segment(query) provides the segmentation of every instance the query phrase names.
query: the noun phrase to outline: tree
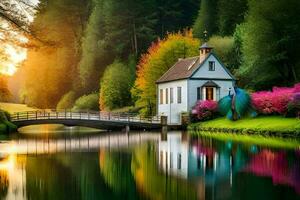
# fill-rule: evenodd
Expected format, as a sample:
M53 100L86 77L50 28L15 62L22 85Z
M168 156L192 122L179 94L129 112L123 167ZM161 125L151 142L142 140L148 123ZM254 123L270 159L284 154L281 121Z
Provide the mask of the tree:
M237 25L242 23L244 20L245 14L247 10L247 4L248 0L218 0L218 6L217 4L218 14L218 26L219 32L222 36L226 36L231 35L233 34Z
M83 86L84 92L89 92L94 91L98 89L98 82L99 78L105 70L106 65L112 61L113 57L106 49L107 48L102 48L101 41L105 35L104 27L103 4L103 0L93 0L93 7L86 26L83 37L81 46L82 50L82 54L78 66L81 81L77 82L77 84L82 84Z
M0 75L0 101L8 101L10 99L11 95L10 90L9 92L7 82L4 76Z
M204 31L206 31L208 32L208 36L210 36L216 33L217 31L217 8L216 10L218 0L201 0L200 8L199 11L198 16L193 26L193 35L198 38L204 38Z
M80 97L76 100L72 109L73 111L90 110L98 111L99 109L99 94L97 93L90 93L92 94L84 95Z
M156 13L157 22L156 27L156 32L162 39L169 32L177 32L191 26L194 20L197 15L198 10L198 6L200 2L200 0L157 0L155 1L156 7L154 13Z
M298 53L300 50L300 20L299 16L300 8L300 2L296 0L271 0L261 1L249 0L249 11L244 24L240 27L242 43L243 62L241 67L239 73L245 82L244 84L248 87L256 89L268 89L275 85L292 85L299 81L300 67L300 60Z
M29 49L27 59L23 67L25 75L24 88L26 96L26 101L29 105L41 108L55 108L62 96L72 89L73 85L73 80L77 80L77 69L76 67L79 59L80 51L79 43L84 25L84 19L88 9L85 1L60 0L48 1L40 1L40 11L31 26L31 30L35 32L39 37L45 40L50 40L55 45L40 45L34 40L30 40L28 44L36 47Z
M132 104L130 91L133 85L135 77L135 65L130 62L128 66L116 59L113 64L109 65L105 71L100 84L100 110L110 110L123 107Z
M76 100L76 93L73 91L69 91L69 92L62 96L62 97L58 103L56 108L59 110L60 109L71 109L73 106Z
M143 107L142 111L141 109L142 114L151 115L155 113L156 101L156 90L155 81L161 77L168 69L177 62L179 58L184 58L198 55L199 40L192 38L192 32L188 31L184 33L169 34L165 39L156 41L148 50L147 53L143 54L138 64L137 77L134 88L132 90L132 94L137 101L135 102L137 107Z
M83 80L85 91L89 91L98 90L98 80L102 75L107 65L112 63L115 58L119 58L123 61L127 60L129 55L133 54L137 57L140 53L144 51L156 37L154 30L154 26L157 20L155 17L154 10L154 0L144 0L140 1L134 0L117 1L111 0L94 0L94 7L90 16L82 46L83 52L79 66L81 79Z
M236 46L234 37L227 36L223 37L219 36L212 36L209 40L208 42L211 47L212 45L214 51L221 60L224 65L232 72L233 72L238 69L240 65L239 60L239 54L236 53Z

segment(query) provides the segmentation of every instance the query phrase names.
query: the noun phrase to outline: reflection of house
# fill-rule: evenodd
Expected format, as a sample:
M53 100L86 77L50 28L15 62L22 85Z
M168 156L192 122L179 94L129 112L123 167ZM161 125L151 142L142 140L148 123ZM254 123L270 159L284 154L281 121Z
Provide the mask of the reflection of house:
M205 44L200 47L200 56L180 60L161 77L157 80L158 88L157 102L158 108L158 114L168 116L168 124L174 124L182 122L180 118L181 112L189 112L198 100L218 100L228 94L229 89L234 86L235 78L222 63L215 54L211 52L212 48Z
M187 141L182 141L182 134L167 134L167 141L159 141L159 165L162 170L167 173L181 177L186 178L190 178L202 176L207 176L208 180L216 176L230 176L230 174L232 163L232 156L224 152L219 152L215 151L212 145L206 144L205 141L200 145L192 145Z
M159 144L159 165L161 169L167 173L175 174L176 175L187 178L188 168L188 142L182 142L181 137L183 136L180 134L168 134L167 136L167 140L165 141L160 141Z
M229 152L217 152L213 147L211 140L204 140L199 143L199 139L195 144L187 140L183 140L183 135L179 133L180 134L168 134L166 141L159 141L158 154L159 166L165 173L182 178L192 180L197 186L199 199L204 199L207 197L219 194L226 196L230 195L230 191L232 176L232 169L233 158Z

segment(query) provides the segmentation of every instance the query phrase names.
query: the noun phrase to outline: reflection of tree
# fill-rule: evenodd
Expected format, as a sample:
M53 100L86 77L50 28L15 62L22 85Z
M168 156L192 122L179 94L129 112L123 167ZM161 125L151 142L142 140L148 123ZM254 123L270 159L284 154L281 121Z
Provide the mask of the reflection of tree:
M8 188L9 183L8 179L8 175L6 170L0 170L0 199L1 199L6 196Z
M153 146L149 145L145 145L135 149L133 156L131 168L132 168L132 172L136 182L138 188L144 193L151 199L188 199L192 200L197 198L197 193L195 188L187 182L187 181L167 176L158 172L157 167L156 153Z
M126 194L129 199L136 199L137 197L135 190L135 183L131 173L130 165L131 163L131 155L125 153L115 152L110 152L103 150L100 151L99 159L101 172L103 176L105 181L113 190L115 192L120 195L121 195L125 196Z
M80 191L75 185L69 168L64 167L61 163L57 161L52 157L28 157L26 165L26 182L27 198L30 199L78 199L80 196Z

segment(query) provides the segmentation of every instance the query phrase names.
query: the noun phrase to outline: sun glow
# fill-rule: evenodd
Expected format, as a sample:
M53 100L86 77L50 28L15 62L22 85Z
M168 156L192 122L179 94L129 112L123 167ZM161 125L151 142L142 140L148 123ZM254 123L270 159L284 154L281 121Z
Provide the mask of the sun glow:
M27 55L27 50L23 48L18 47L8 44L4 46L4 55L1 55L6 58L2 60L0 64L0 74L10 75L10 76L14 74L17 70L19 65L26 59Z

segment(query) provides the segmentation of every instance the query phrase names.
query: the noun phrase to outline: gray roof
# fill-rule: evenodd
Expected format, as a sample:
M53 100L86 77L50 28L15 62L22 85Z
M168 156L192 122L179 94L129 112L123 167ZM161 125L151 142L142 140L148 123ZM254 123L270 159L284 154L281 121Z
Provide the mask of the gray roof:
M168 82L168 81L184 79L189 78L193 73L196 68L198 68L199 64L199 56L185 59L181 59L174 65L162 76L155 82L157 83Z
M200 61L199 56L195 57L188 58L184 59L179 59L177 63L176 63L164 74L156 81L156 83L160 83L173 81L176 80L187 79L191 77L205 62L210 56L210 55L214 55L221 65L225 70L232 78L234 81L235 79L234 77L229 71L222 63L218 58L218 57L211 52L200 64Z
M214 47L209 46L205 41L205 43L201 45L199 49L212 49Z
M211 81L207 81L204 85L203 83L202 87L215 87L220 88L220 86L213 81L209 80Z

